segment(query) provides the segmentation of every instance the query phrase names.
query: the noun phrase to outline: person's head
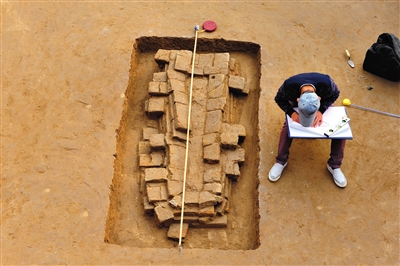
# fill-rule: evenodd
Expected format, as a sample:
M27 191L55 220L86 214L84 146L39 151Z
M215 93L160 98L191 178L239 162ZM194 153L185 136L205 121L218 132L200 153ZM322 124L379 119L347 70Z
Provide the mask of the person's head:
M320 97L314 92L316 91L315 87L311 84L305 84L300 87L300 98L297 99L298 103L299 114L300 124L305 127L310 127L313 123L317 112L320 106Z

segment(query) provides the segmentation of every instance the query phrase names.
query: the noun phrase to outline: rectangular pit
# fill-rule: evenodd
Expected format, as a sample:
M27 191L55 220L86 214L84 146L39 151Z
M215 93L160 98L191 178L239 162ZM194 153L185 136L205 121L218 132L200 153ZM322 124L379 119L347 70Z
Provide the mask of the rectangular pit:
M166 37L143 37L135 40L132 54L130 75L120 126L117 132L117 151L115 156L113 181L110 193L110 206L106 226L105 241L109 243L144 248L156 247L163 248L172 248L177 243L167 238L167 229L165 225L159 225L152 214L151 207L146 211L143 202L146 191L138 148L139 143L143 140L144 129L149 128L165 129L159 123L164 119L157 119L158 113L154 112L156 118L145 111L149 98L149 82L153 81L153 74L163 72L162 66L154 60L155 55L159 49L184 51L193 51L194 39ZM220 228L216 227L190 225L185 240L184 248L245 250L256 249L259 245L258 181L259 151L258 124L258 104L260 92L260 46L256 44L247 42L229 41L221 39L206 39L198 38L196 55L220 54L227 53L236 60L236 67L231 69L230 74L235 77L235 85L228 86L239 87L242 80L236 77L243 77L246 82L246 93L237 95L234 89L229 92L228 110L223 110L223 117L231 123L241 125L246 129L246 137L240 139L240 145L245 151L245 160L240 166L240 176L237 180L231 177L230 188L229 207L226 212L228 222L225 227ZM190 179L197 172L192 170L187 177L189 181L187 191L200 184L191 184ZM198 151L189 156L193 159L203 152ZM231 149L233 145L227 139L225 146ZM179 132L176 134L185 137L186 133ZM193 126L193 135L195 131L196 126ZM161 154L166 151L156 151Z

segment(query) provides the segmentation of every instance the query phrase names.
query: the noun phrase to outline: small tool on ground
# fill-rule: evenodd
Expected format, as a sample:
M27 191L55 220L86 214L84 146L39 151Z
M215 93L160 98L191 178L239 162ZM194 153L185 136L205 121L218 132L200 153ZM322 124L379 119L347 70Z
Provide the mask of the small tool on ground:
M348 50L345 50L348 57L348 63L353 69L355 67L354 63L350 58L350 54Z
M346 98L344 100L343 98L342 104L345 106L355 107L356 108L365 110L374 112L398 118L400 118L400 115L389 113L373 109L356 105L352 104L351 103L350 99Z

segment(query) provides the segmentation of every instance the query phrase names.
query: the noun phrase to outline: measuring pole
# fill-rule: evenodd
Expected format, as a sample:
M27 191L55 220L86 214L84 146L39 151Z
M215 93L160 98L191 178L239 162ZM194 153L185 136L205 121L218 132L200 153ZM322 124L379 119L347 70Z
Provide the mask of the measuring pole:
M179 241L178 248L179 246L179 251L182 252L182 237L183 221L184 213L185 191L186 184L187 170L188 160L189 142L190 130L191 118L192 96L193 86L194 70L197 41L198 34L199 30L199 26L197 25L196 24L195 31L195 40L193 54L192 62L191 75L190 89L189 96L188 119L187 130L186 139L185 160L184 168L183 187L182 195L181 210L180 226L179 231Z

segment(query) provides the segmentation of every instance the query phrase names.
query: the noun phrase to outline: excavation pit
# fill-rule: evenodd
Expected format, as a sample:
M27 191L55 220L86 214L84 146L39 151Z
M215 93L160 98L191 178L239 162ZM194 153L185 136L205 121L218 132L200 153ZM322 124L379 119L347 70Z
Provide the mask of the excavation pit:
M171 248L177 245L176 229L180 222L182 207L182 187L184 172L189 108L191 113L184 210L184 248L247 250L256 249L259 245L258 178L259 154L258 119L258 105L260 93L260 46L255 43L198 38L193 80L191 79L194 38L175 38L141 37L134 42L130 74L120 126L117 132L117 144L114 165L114 175L110 193L110 204L105 237L106 243L144 248Z

